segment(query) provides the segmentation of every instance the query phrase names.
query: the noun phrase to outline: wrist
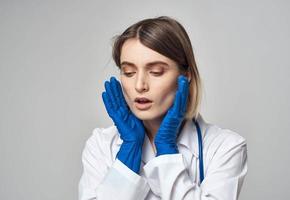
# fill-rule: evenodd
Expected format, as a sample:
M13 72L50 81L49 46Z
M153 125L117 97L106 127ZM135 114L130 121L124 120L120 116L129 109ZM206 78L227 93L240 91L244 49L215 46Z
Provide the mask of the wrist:
M168 144L160 143L155 143L156 149L156 156L158 156L166 154L175 154L179 153L178 148L176 144L170 144L166 143Z
M132 142L123 142L116 157L131 170L138 174L140 169L142 154L142 145L138 144L140 143Z

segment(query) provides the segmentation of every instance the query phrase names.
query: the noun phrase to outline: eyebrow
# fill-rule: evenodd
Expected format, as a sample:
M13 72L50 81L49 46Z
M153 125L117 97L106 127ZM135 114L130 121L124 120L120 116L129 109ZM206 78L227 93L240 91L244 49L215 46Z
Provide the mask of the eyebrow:
M146 63L145 67L146 66L147 67L151 67L158 64L166 65L168 68L169 66L166 62L160 61L154 61L152 62ZM135 67L137 66L133 63L127 61L123 61L121 64L121 68L123 65L127 65Z

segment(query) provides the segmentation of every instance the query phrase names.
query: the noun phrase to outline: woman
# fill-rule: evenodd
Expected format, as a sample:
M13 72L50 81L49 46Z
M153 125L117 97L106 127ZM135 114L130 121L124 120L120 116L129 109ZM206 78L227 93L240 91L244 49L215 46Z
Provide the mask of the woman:
M113 58L120 71L121 85L115 77L105 82L105 90L102 95L104 104L115 125L107 128L96 128L87 142L82 154L83 172L79 185L79 200L96 199L101 200L116 199L133 200L173 199L171 200L192 199L198 200L203 199L229 200L238 199L244 178L247 172L247 156L245 139L236 133L205 122L199 112L201 97L201 82L190 40L185 30L180 23L169 17L162 16L155 18L143 20L131 26L115 39L113 50Z

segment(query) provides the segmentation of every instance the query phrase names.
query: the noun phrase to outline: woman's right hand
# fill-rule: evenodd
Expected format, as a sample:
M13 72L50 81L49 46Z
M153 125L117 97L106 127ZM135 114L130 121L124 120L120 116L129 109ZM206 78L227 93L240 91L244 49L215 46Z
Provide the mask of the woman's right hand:
M120 136L123 142L119 151L117 155L117 158L130 168L138 174L140 166L142 152L142 148L145 134L145 129L142 121L137 118L131 111L126 103L125 99L122 92L121 86L115 77L111 77L110 80L105 82L105 87L106 91L102 93L102 98L109 116L111 117L120 134Z
M103 102L104 102L107 112L114 122L117 128L120 133L120 136L123 141L127 143L138 142L142 142L144 138L145 130L142 121L137 118L131 111L127 105L124 97L122 92L121 85L115 77L111 77L110 80L105 82L105 86L106 92L102 93Z

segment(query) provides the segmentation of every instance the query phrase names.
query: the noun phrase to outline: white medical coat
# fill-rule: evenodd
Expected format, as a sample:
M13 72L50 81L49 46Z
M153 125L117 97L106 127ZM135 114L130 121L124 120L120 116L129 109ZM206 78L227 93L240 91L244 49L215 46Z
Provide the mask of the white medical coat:
M91 136L87 141L82 154L83 173L79 182L79 200L114 200L118 199L125 200L153 200L157 199L172 200L234 200L238 198L244 178L247 172L247 151L245 139L235 132L205 122L200 114L197 120L201 129L203 141L204 175L205 177L203 183L199 184L198 140L196 127L191 120L187 120L178 138L177 142L179 153L175 154L163 155L156 157L152 146L147 136L145 134L142 156L141 166L139 175L135 173L115 157L122 143L117 128L113 126L106 128L95 128Z

